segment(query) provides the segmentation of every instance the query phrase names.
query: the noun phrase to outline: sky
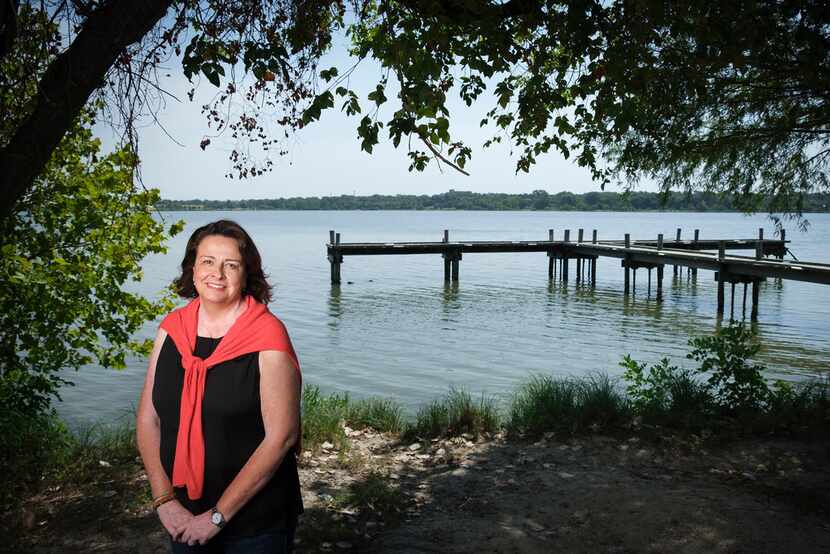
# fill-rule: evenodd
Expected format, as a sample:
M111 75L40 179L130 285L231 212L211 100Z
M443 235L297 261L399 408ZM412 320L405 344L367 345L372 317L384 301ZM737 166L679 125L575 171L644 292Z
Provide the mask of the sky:
M169 99L158 114L159 125L148 120L139 130L139 150L142 180L146 186L160 189L163 198L177 200L200 198L216 200L232 199L385 194L438 194L451 189L478 192L528 193L539 188L554 193L566 190L581 193L601 190L588 171L554 152L540 157L529 174L515 172L518 155L511 155L509 145L495 145L485 149L481 145L492 133L492 128L479 129L479 122L494 103L489 96L468 107L454 95L449 107L452 140L462 140L473 149L472 158L465 168L471 175L466 176L445 165L440 168L432 162L424 172L408 171L409 161L404 143L396 150L382 129L379 143L371 155L361 150L356 130L360 117L348 117L339 110L339 102L323 114L321 120L301 130L289 140L287 156L272 155L273 170L261 176L240 181L224 177L233 167L227 155L237 143L228 136L216 136L208 127L200 107L214 96L218 89L202 78L193 101L188 100L187 92L192 86L183 75L179 60L170 60L170 75L161 85L179 100ZM360 94L372 91L381 73L379 66L364 59L350 78L351 88ZM348 67L350 60L346 52L345 39L341 38L320 65L321 69L334 65ZM395 110L394 91L390 85L386 93L390 101L382 107L379 119L386 122ZM100 123L95 130L110 149L114 143L112 130ZM204 152L199 145L203 138L211 138L211 143ZM369 102L361 97L361 106L366 110Z

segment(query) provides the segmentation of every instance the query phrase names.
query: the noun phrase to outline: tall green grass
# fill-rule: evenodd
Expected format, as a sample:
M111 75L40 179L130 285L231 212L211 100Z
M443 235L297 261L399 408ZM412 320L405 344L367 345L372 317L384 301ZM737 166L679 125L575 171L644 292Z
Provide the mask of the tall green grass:
M353 428L360 429L368 428L382 432L399 433L404 430L406 423L402 407L397 402L388 399L374 398L369 398L356 401L349 404L345 419L348 425Z
M347 395L339 394L323 395L317 386L307 386L303 388L302 411L302 442L304 448L312 451L318 449L324 442L328 442L339 449L345 447L348 443L343 427L343 424L349 401Z
M589 427L596 429L605 429L619 425L631 419L631 411L629 401L620 388L618 381L603 373L592 373L578 382L577 392L578 408L578 427L583 429Z
M561 432L572 434L594 429L606 428L622 423L631 416L630 404L617 385L616 381L604 374L594 374L584 378L557 378L550 376L535 376L514 394L508 413L506 428L510 433L533 437L548 432Z
M334 393L329 395L322 394L318 386L305 386L303 390L302 416L303 447L310 450L316 450L326 441L339 449L348 447L348 442L344 429L344 425L357 429L371 429L381 432L401 433L406 425L401 405L391 400L375 398L352 401L347 394Z
M418 410L414 423L407 428L404 434L406 438L429 438L453 436L468 434L477 437L483 433L493 433L499 430L500 418L495 399L482 394L478 400L474 400L470 393L463 389L451 388L447 395L439 400L435 400Z

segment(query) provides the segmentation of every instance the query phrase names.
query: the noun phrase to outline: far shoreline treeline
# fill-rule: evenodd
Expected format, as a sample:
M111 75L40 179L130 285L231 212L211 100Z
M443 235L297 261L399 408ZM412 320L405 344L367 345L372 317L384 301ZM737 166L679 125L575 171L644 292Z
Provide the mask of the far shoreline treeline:
M708 192L673 192L666 195L653 192L591 192L580 194L565 192L551 194L543 190L522 194L496 193L481 193L451 190L447 192L433 195L374 195L364 196L350 195L264 199L222 200L208 200L204 199L178 200L161 199L155 206L162 211L260 210L482 210L505 211L669 211L714 212L745 211L735 205L731 197ZM830 212L830 194L809 194L804 196L801 211L805 213ZM768 211L762 202L754 207L758 212Z

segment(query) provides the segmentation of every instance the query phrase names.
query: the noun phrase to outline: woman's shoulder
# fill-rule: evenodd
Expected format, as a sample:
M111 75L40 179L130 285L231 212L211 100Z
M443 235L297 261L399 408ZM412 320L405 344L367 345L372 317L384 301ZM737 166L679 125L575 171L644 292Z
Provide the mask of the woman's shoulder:
M272 333L277 336L287 336L288 334L287 328L283 321L276 315L268 309L265 309L259 316L259 321L256 322L267 332Z
M154 348L158 349L159 354L159 358L168 358L172 356L178 355L178 350L171 336L165 329L160 327L156 336Z
M159 328L162 330L168 331L179 326L185 325L186 321L193 318L198 309L199 304L198 299L192 299L188 303L173 310L166 315L162 321Z

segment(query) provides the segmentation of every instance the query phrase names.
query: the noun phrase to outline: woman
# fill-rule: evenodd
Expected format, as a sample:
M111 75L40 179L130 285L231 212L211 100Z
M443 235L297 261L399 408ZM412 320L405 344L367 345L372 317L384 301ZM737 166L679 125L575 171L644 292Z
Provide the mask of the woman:
M294 528L302 507L294 448L299 438L300 367L284 325L265 308L272 295L261 266L261 258L250 236L235 222L223 220L200 227L190 237L181 266L181 276L173 283L179 295L194 300L164 318L155 341L137 414L137 439L159 518L171 536L172 552L279 553L292 551Z

